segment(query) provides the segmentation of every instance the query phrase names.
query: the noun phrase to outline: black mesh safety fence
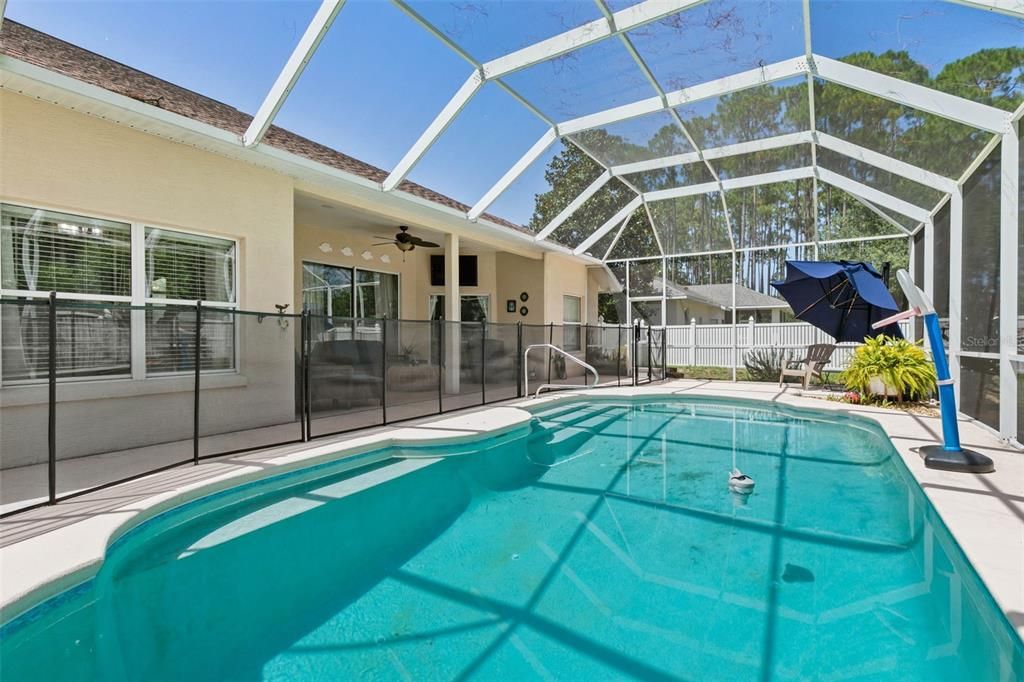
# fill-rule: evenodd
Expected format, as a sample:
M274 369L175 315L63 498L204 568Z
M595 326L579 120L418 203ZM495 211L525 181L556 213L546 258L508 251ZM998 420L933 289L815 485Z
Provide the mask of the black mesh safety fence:
M634 377L634 384L638 385L649 383L656 380L656 367L661 365L657 352L657 340L654 336L654 332L657 328L641 324L635 324L631 331L633 342L634 365L633 369Z
M586 342L584 360L599 372L600 385L628 385L631 381L631 369L629 343L631 328L619 326L586 326L585 331Z
M2 336L2 361L0 367L4 386L17 390L0 390L0 503L0 513L9 514L49 501L48 468L48 382L50 366L50 305L45 299L5 299L0 305L0 332Z
M485 326L484 343L480 359L484 369L484 402L492 402L516 398L521 394L522 387L520 326L513 324L489 324Z
M123 301L70 300L43 296L0 299L0 381L0 516L59 501L163 470L221 456L292 443L532 395L543 385L572 388L590 384L592 375L563 353L595 367L602 385L629 385L634 374L646 380L663 377L664 330L622 326L542 325L354 318L247 311L204 303L133 306Z
M441 408L445 412L484 404L484 383L486 368L483 360L485 332L485 322L454 322L446 321L442 323L443 369Z
M305 341L306 366L305 371L309 437L330 435L385 423L385 335L387 330L382 319L347 318L307 315L307 331Z
M534 395L538 388L542 385L551 383L552 371L552 354L547 346L552 341L553 333L551 325L545 325L523 324L522 329L522 346L524 350L525 362L525 372L521 367L520 371L524 373L524 393L528 395Z
M200 360L198 403L198 456L203 459L256 448L302 442L304 430L300 378L303 319L301 315L259 313L203 307L200 312L199 356Z
M384 324L386 340L386 369L385 398L386 418L389 422L436 414L441 410L441 371L443 356L441 344L442 321L432 321L386 320Z
M659 381L664 379L666 375L666 330L662 327L648 327L649 341L649 360L651 376L651 380L655 381Z

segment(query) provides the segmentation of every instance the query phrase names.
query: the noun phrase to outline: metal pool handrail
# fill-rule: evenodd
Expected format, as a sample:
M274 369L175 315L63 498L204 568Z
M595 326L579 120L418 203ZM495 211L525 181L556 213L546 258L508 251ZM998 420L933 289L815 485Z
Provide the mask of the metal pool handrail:
M592 384L583 388L593 389L599 382L599 374L593 366L579 359L556 345L548 343L541 343L539 344L531 344L526 347L523 354L523 359L524 393L529 395L528 380L528 355L530 350L537 348L546 348L559 353L593 374L594 380ZM535 397L539 396L540 392L545 389L570 389L579 388L579 386L551 384L541 384L533 396Z

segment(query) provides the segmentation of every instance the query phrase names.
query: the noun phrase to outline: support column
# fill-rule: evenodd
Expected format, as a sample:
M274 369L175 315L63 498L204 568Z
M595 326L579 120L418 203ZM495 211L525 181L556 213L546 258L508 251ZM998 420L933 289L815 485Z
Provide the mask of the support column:
M929 219L924 226L924 234L923 245L924 253L923 264L924 272L914 276L921 276L922 287L929 299L934 302L934 266L935 244L935 236L934 223L933 219ZM917 254L912 253L912 264L914 261L913 256ZM911 242L913 245L913 240L911 237Z
M445 391L456 395L460 390L461 357L461 325L452 323L461 321L461 299L459 283L459 235L449 234L445 236L445 334Z
M662 274L661 279L661 298L660 305L661 325L663 328L667 326L667 259L663 257L661 260L661 270Z
M1014 121L1002 138L1001 150L1000 233L1000 314L999 334L1000 402L1000 432L1002 437L1009 439L1017 435L1018 404L1017 378L1012 357L1018 353L1018 281L1021 271L1018 261L1019 223L1019 194L1020 190L1018 121Z
M963 201L962 186L958 186L956 191L950 195L950 254L940 254L938 256L948 258L949 266L949 335L948 352L951 377L954 381L955 400L958 406L962 406L960 383L961 317L962 266L963 216ZM926 251L926 270L928 261Z

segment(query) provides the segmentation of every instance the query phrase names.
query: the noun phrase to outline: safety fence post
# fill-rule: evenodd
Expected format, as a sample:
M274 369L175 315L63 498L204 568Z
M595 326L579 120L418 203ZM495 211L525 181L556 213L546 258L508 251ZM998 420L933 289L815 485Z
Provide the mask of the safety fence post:
M444 358L446 357L445 348L445 326L446 322L443 320L437 320L438 328L438 341L437 345L438 349L438 413L443 413L443 393L444 371Z
M523 378L525 370L523 355L523 346L522 321L516 322L517 328L517 346L516 355L517 359L516 363L517 373L516 371L517 381L517 397L522 398L524 389L523 384Z
M381 398L382 423L387 425L387 360L388 356L387 345L387 319L381 319L382 364L381 365L382 369Z
M622 354L622 326L617 324L616 366L617 386L621 386L621 374L623 361Z
M301 315L300 322L299 365L299 376L300 394L299 403L302 441L307 443L310 439L309 426L307 419L309 408L308 366L309 360L307 349L307 339L309 320L308 309L304 308Z
M201 374L201 341L202 307L201 300L197 300L195 310L194 358L194 390L193 413L193 464L198 465L200 460L199 451L200 396Z
M57 372L56 315L56 291L51 291L49 295L48 320L48 490L49 504L56 504L56 384Z
M648 382L651 382L653 378L653 365L651 356L652 350L652 327L647 324L647 349L648 353L647 362L647 376Z
M551 370L554 355L549 347L547 351L548 360L547 365L547 383L551 384ZM553 338L554 322L549 323L549 344L553 345Z
M482 404L486 404L486 333L486 319L481 320L481 369L480 373L481 383L481 390Z

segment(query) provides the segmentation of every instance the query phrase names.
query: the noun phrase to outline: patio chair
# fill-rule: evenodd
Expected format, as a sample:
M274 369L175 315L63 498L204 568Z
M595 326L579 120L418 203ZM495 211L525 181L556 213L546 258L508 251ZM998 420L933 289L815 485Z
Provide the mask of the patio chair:
M805 357L798 360L784 361L779 380L779 387L783 386L786 376L802 378L802 385L805 390L808 388L811 378L815 377L822 382L822 371L829 362L835 349L835 344L815 344L808 347Z

